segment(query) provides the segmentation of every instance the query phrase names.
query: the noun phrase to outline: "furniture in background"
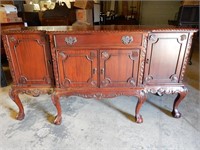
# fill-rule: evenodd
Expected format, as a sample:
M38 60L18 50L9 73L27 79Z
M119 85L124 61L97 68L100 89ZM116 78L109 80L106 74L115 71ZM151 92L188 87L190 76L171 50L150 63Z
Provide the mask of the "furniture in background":
M199 25L199 5L184 5L179 8L177 23L178 26L185 26L189 27L188 26L192 27L196 26L197 28Z
M55 8L51 10L47 10L43 12L39 12L42 13L41 16L41 25L45 26L62 25L72 25L76 20L76 10L73 6L73 4L71 9L68 8L64 2L62 5L59 5L59 3L56 3Z
M142 123L143 119L140 113L140 110L147 97L147 93L152 93L160 95L165 94L177 94L173 107L172 112L173 117L177 118L181 117L181 113L177 110L179 105L186 95L188 91L182 82L189 58L190 49L192 44L192 40L193 34L198 30L190 28L176 28L178 27L155 28L136 26L94 26L82 28L66 26L53 26L45 27L41 26L39 27L31 27L26 30L12 31L4 34L3 39L10 68L13 79L13 84L10 96L17 105L19 109L17 119L21 120L25 117L24 109L18 94L23 93L35 96L45 93L51 94L52 101L57 110L57 114L54 123L60 125L62 118L62 114L60 102L60 97L74 95L86 98L95 98L99 99L125 95L138 97L138 102L135 109L135 117L137 123Z
M170 20L169 19L168 24L177 26L186 27L192 27L199 28L199 5L182 5L179 9L179 10L176 20ZM191 58L192 60L193 49L192 47L189 59L189 64L191 65L192 63ZM199 34L195 35L198 36L198 35Z
M23 21L27 23L27 26L40 26L41 24L40 17L39 16L39 12L23 12L22 15Z

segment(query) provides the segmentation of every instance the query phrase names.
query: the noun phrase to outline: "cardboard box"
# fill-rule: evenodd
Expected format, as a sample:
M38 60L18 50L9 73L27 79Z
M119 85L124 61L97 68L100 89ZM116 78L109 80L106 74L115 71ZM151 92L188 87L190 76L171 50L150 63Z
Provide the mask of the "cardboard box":
M94 5L94 4L93 0L76 0L74 4L75 7L83 9L92 9Z
M0 23L7 23L7 16L5 11L0 11Z
M199 0L184 0L183 2L182 0L182 5L199 5Z
M76 18L78 22L83 22L87 23L91 25L93 25L93 18L92 9L77 9L76 12Z
M18 13L7 13L4 11L0 11L0 23L4 23L17 22L22 22L22 18L19 18L17 14Z

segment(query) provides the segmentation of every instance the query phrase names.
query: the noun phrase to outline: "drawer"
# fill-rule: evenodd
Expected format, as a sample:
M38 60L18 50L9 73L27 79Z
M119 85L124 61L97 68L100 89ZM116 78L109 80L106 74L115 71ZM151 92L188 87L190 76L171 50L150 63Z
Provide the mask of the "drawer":
M137 33L123 32L117 33L119 32L97 32L95 33L76 34L55 34L54 37L54 43L55 47L102 47L111 46L118 47L116 46L122 47L126 47L141 46L142 44L143 33Z

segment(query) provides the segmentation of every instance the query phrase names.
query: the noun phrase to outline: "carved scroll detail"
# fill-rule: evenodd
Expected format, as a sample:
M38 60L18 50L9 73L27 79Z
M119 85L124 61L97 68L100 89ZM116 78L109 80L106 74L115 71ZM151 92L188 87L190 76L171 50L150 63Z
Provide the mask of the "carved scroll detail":
M71 83L71 81L69 79L65 78L63 82L62 86L67 87L69 87Z
M145 87L144 90L145 93L151 93L156 94L157 93L161 95L164 94L173 94L183 92L187 92L188 90L185 86L175 87L161 87L157 86L159 87Z
M69 56L67 55L63 52L59 52L59 54L62 58L64 60Z
M149 38L150 41L155 42L157 39L156 35L150 35Z
M90 52L90 53L89 57L87 54L86 58L91 61L95 58L96 58L96 54L94 52Z
M132 86L136 86L135 80L133 78L129 78L128 81L128 83Z
M12 36L12 37L9 38L9 41L12 42L16 42L16 38Z
M145 82L149 82L149 81L153 80L153 76L148 76L145 78Z
M107 60L110 56L108 52L105 51L101 53L101 55L102 59Z
M35 89L31 90L27 90L24 92L28 95L31 95L35 97L38 97L41 93L42 92L38 89Z
M91 78L87 81L87 82L93 86L97 86L97 81L96 81Z
M51 94L53 91L53 89L28 89L23 91L22 92L22 93L36 97L40 96L39 95L47 93L47 94Z
M109 78L105 78L105 79L101 81L101 86L105 87L112 82L111 81Z
M19 79L19 83L22 84L26 84L27 82L27 78L25 76L21 76Z
M96 92L98 93L90 94L78 93L74 93L73 95L85 98L93 98L98 99L109 98L113 98L114 97L126 95L127 97L127 93L121 92L117 93L119 92L115 93L104 94L100 92Z
M186 35L181 35L180 38L181 41L184 41L186 39Z
M174 74L170 76L170 78L172 82L178 82L178 78L176 74Z
M132 60L136 60L138 57L138 52L137 51L133 51L131 52L133 53L129 54L129 58Z

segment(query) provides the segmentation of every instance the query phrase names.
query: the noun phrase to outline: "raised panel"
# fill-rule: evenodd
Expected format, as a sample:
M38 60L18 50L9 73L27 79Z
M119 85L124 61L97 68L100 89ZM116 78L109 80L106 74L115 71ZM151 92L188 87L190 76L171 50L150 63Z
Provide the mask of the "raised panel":
M44 34L34 34L22 33L20 34L13 34L8 36L8 42L9 40L11 58L13 62L12 64L14 68L15 72L13 72L16 79L16 84L23 85L29 85L33 86L37 85L37 86L53 84L52 67L48 62L51 62L50 52L49 50L49 46L46 41L45 36Z
M97 85L97 51L95 50L58 50L57 52L57 56L59 75L59 81L60 87L64 88L69 87L96 87Z
M145 83L171 83L169 84L178 83L179 81L183 59L185 54L187 38L188 35L183 33L184 34L176 33L159 33L151 35L150 34L149 38L147 54L145 68Z
M137 80L140 54L140 50L138 49L131 50L123 49L120 49L116 50L101 50L100 53L100 86L103 87L134 87L136 86L138 81Z

